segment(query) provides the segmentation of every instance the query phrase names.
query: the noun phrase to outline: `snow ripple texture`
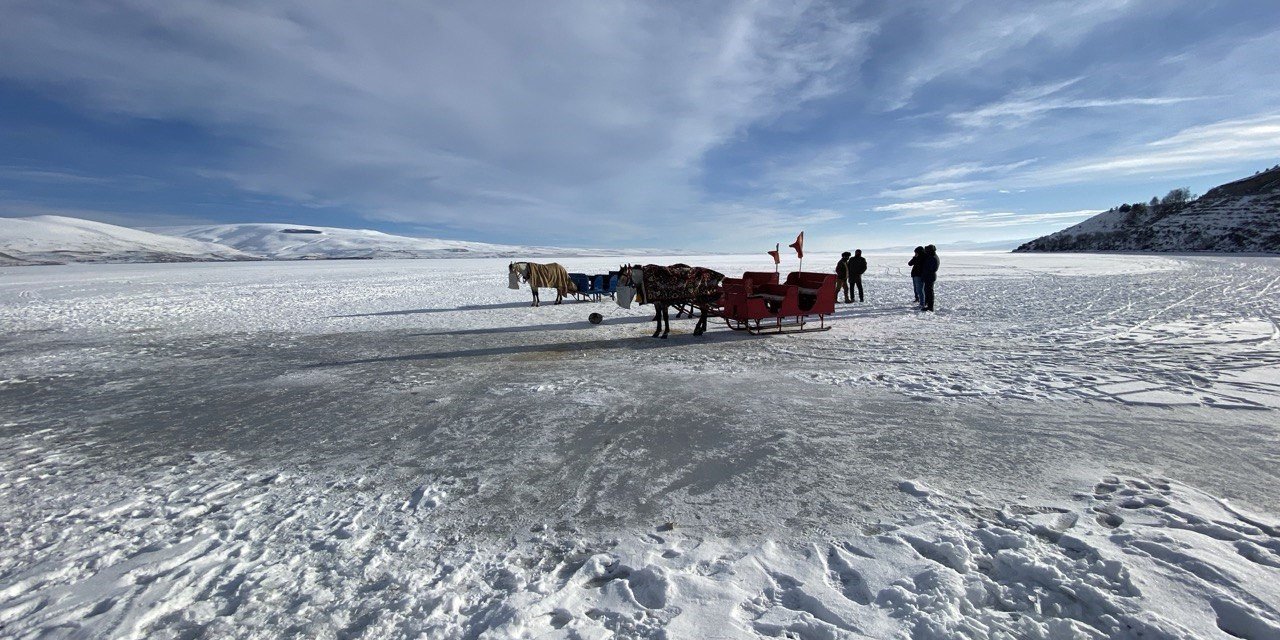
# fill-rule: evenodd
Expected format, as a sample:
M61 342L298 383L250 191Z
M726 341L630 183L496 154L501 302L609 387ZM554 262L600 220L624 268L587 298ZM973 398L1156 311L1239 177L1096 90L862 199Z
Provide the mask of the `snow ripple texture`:
M440 535L432 514L460 488L448 479L436 479L406 492L389 492L373 478L332 481L286 473L247 472L216 453L169 459L152 471L132 476L97 475L89 443L80 451L52 451L43 444L47 434L32 433L4 457L6 551L0 564L0 629L9 637L507 637L1078 638L1275 638L1280 632L1280 524L1166 479L1108 476L1064 506L990 502L978 496L951 497L915 480L901 482L907 514L865 528L863 533L811 541L725 539L674 523L616 536L583 536L580 531L536 525L502 542ZM86 475L95 481L92 494L79 492Z

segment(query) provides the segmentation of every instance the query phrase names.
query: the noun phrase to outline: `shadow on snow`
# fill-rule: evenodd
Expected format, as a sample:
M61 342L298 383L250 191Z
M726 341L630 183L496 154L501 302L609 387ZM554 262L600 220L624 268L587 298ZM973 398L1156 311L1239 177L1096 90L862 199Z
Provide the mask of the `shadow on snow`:
M544 353L570 353L588 351L641 351L671 347L736 342L760 338L741 333L727 331L695 337L690 334L674 334L668 339L656 339L646 336L631 336L607 339L550 343L529 345L512 345L427 353L419 353L318 363L308 366L312 368L349 366L353 365L398 362L446 360L464 358L503 356Z

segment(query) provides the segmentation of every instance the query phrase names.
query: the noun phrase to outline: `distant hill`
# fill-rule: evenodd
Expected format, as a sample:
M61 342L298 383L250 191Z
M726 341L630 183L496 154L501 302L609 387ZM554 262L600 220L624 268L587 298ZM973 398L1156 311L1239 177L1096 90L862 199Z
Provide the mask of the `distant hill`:
M1122 251L1189 252L1195 251L1280 253L1280 165L1252 176L1216 187L1194 200L1186 189L1176 189L1164 198L1145 203L1125 204L1104 212L1066 229L1025 243L1014 251Z
M505 245L402 236L367 230L269 223L246 223L217 225L163 228L155 228L156 232L189 239L221 244L251 255L273 260L328 259L444 258L467 257L593 256L614 255L615 251Z
M622 255L620 251L505 245L401 236L368 230L262 223L233 224L162 228L143 230L69 217L47 215L17 218L0 217L0 266L16 266L73 263L112 263L271 260L425 258L499 257L506 258L598 256Z
M45 215L20 218L0 218L0 266L55 264L74 262L175 262L249 260L255 257L225 246L191 239L168 236L125 227L69 217Z

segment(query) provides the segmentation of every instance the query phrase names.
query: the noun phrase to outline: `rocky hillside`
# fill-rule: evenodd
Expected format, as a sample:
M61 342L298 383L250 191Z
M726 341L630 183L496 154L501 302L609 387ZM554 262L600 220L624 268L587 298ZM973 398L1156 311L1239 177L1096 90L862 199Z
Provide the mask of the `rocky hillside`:
M1280 165L1249 177L1213 188L1201 197L1192 199L1186 189L1175 189L1162 199L1154 198L1148 203L1125 204L1101 213L1074 226L1023 244L1016 251L1138 251L1171 252L1198 251L1280 253Z

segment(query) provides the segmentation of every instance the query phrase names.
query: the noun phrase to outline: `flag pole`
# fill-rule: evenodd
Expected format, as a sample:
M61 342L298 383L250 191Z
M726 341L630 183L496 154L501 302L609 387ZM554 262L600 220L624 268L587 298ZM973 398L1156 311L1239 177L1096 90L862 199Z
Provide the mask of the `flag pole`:
M775 243L775 256L780 256L780 243ZM779 273L779 268L780 260L775 258L775 274Z

